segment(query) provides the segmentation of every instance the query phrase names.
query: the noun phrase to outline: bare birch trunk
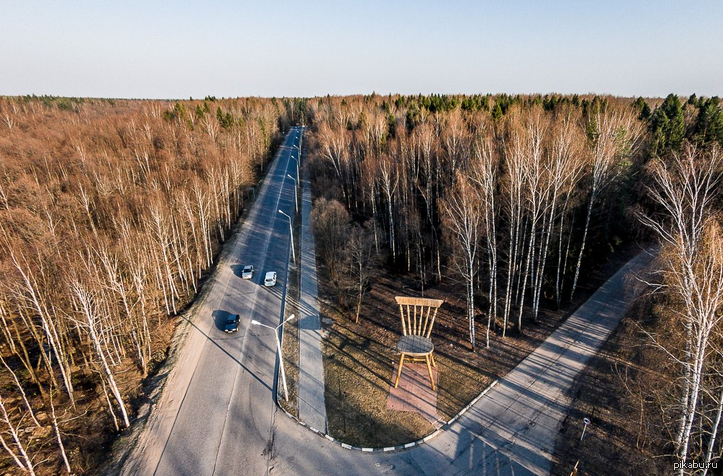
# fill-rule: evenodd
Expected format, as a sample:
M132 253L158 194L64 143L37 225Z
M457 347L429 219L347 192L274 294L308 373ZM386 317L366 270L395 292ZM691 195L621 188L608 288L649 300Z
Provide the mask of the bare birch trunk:
M22 457L22 462L15 454L6 443L4 439L1 440L4 447L13 457L15 461L22 470L28 472L31 476L35 476L34 466L25 448L20 439L18 429L10 419L5 406L3 397L0 395L0 410L2 413L2 419L5 423L19 452Z
M62 439L55 410L55 407L53 401L53 389L51 388L48 393L49 393L49 400L51 411L51 415L52 423L58 445L59 450L65 467L68 474L72 474L72 472Z
M5 368L12 377L16 387L19 391L21 395L23 401L36 427L40 428L41 426L36 417L31 405L27 398L26 394L15 372L10 368L0 353L0 361Z
M80 306L80 311L84 320L84 325L101 365L102 371L120 410L125 427L129 427L130 423L123 399L117 386L112 372L109 366L96 330L97 320L93 306L92 298L80 283L77 282L73 284L73 290Z
M570 300L573 300L580 272L583 255L585 248L593 207L596 196L597 186L593 185L592 191L588 207L587 212L583 236L574 275L570 296Z
M723 386L719 394L716 415L714 422L711 428L711 433L709 437L708 446L704 462L704 467L702 476L706 476L708 472L712 457L715 444L717 440L718 429L721 422L721 418L723 413Z

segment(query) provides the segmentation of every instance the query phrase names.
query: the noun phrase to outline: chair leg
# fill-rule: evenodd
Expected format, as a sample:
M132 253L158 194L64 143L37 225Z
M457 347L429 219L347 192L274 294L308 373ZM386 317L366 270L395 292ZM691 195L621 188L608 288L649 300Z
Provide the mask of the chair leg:
M405 354L402 353L400 359L398 368L398 372L396 378L394 387L397 389L400 378L404 360Z
M433 392L435 389L435 383L434 383L432 371L430 363L430 356L432 355L426 355L425 358L429 374L431 385Z
M430 354L431 362L432 366L436 368L437 367L436 364L433 354L434 353Z

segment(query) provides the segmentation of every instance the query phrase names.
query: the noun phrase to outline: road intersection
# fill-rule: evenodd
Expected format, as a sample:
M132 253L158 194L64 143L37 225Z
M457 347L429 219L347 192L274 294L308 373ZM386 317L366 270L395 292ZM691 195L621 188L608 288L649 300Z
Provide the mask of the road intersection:
M423 475L451 474L500 475L548 474L558 428L568 403L566 393L577 374L610 334L639 290L627 276L642 269L649 257L643 252L624 266L538 348L456 421L426 443L404 451L354 452L315 434L286 416L274 403L277 365L275 344L267 329L250 325L252 319L273 327L281 321L290 252L289 222L278 210L294 215L294 183L287 175L297 176L292 154L297 154L303 128L295 127L290 130L270 168L259 196L239 232L232 237L203 298L190 318L188 334L161 396L121 473L125 475L309 475L326 474L363 475L372 474ZM222 326L229 313L242 316L238 333L225 335ZM261 280L267 271L278 272L278 286L265 289ZM255 266L254 279L242 280L240 270L249 263Z

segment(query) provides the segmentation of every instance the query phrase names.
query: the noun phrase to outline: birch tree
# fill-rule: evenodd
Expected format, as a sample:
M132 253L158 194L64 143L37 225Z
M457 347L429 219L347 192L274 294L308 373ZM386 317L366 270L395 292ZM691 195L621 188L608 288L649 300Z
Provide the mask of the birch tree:
M21 429L16 422L14 422L9 413L2 395L0 395L0 421L4 422L5 429L0 434L0 442L7 453L9 453L18 467L23 471L33 476L35 476L35 468L30 455L28 453L26 446L21 439ZM3 435L3 433L10 435L10 441L7 441Z
M509 240L507 250L507 271L502 335L505 336L512 307L515 278L519 271L519 257L523 243L521 241L523 210L523 198L525 153L519 130L520 125L513 118L508 126L511 130L507 133L511 136L505 144L505 164L506 172L504 177L503 188L506 200L509 229Z
M523 241L527 241L527 256L525 260L525 267L520 279L522 287L520 294L519 309L517 327L518 331L522 332L522 321L527 284L530 276L535 277L535 249L539 223L547 205L549 190L547 173L543 155L543 141L546 136L546 124L540 109L529 111L522 138L518 139L522 142L520 151L516 152L523 155L521 164L524 194L525 199L524 204L527 211L529 223L529 239Z
M102 378L110 388L122 417L124 427L131 426L123 399L108 361L106 346L107 342L101 340L106 331L103 327L105 324L98 312L98 303L99 297L84 284L77 280L70 285L79 319L76 321L80 329L84 331L89 339L96 356ZM109 410L114 413L112 405Z
M480 194L475 186L464 173L458 171L453 188L442 202L442 208L445 220L452 236L453 241L460 255L457 267L466 284L467 313L470 344L474 350L476 344L475 329L474 283L477 272L476 261L482 223L482 215Z
M396 262L397 251L396 247L395 222L396 195L399 184L399 177L396 168L396 166L388 155L384 155L380 159L379 163L378 176L380 187L386 198L388 230L388 243L392 256L392 260Z
M723 159L720 149L716 148L704 153L689 145L682 154L672 154L669 165L657 159L652 166L652 176L656 184L649 189L650 196L662 212L657 216L641 216L643 223L652 228L663 243L662 262L665 279L665 292L679 304L674 310L682 330L683 348L680 355L663 342L656 342L675 358L681 372L681 387L678 403L678 426L674 442L677 460L683 463L678 471L681 476L685 473L685 464L690 456L691 436L696 420L701 418L699 404L702 389L706 359L709 354L712 332L719 326L723 301L723 240L720 223L713 212L714 202L717 198Z
M537 321L548 255L551 239L554 233L555 224L559 216L560 224L560 240L562 236L563 222L570 196L574 191L582 175L583 163L579 158L577 146L580 139L579 129L576 128L571 117L567 114L553 127L545 173L545 190L544 195L548 202L545 207L547 211L544 220L541 232L542 243L538 251L537 264L537 275L533 275L534 281L533 306L533 319ZM555 274L559 284L560 260Z
M349 273L351 278L353 291L355 299L355 322L358 323L364 298L372 279L376 272L376 268L378 260L374 247L373 239L368 230L357 225L350 230L347 247L349 263Z
M486 347L490 347L490 332L492 322L497 322L497 284L498 274L497 269L498 261L497 238L497 224L498 212L496 208L496 196L498 160L490 140L476 145L475 150L475 159L471 168L471 178L475 183L479 192L481 207L481 216L484 223L484 233L487 248L488 278L489 282L488 299L487 326L485 340Z
M41 292L41 288L24 255L18 254L14 251L9 251L10 257L15 268L22 278L23 287L19 289L28 306L37 314L45 337L57 360L66 391L73 405L75 404L73 388L69 363L62 345L56 322L45 298ZM41 355L46 365L49 373L52 377L54 373L51 363L42 351ZM43 342L40 338L36 337L38 343L41 347ZM34 327L31 323L27 322L29 328Z
M623 158L632 157L638 148L642 126L629 109L596 113L590 117L588 127L589 132L591 189L581 244L569 299L573 299L576 289L594 207L602 190L616 177L616 161Z

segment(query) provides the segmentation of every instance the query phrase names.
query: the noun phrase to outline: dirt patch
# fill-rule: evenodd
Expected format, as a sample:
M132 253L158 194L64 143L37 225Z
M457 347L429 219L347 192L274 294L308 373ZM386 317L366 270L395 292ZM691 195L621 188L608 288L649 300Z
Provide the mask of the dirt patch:
M329 434L350 445L378 447L399 445L421 438L434 431L434 426L419 414L387 409L387 400L398 355L394 350L401 333L401 322L393 296L402 295L444 299L433 333L438 374L437 414L443 420L447 422L494 380L504 376L533 350L569 315L624 263L640 249L634 245L614 255L595 271L587 273L586 279L580 283L575 301L556 311L553 302L543 301L538 323L527 322L522 336L511 331L506 338L493 334L490 349L480 348L473 352L468 341L463 285L448 279L420 291L415 276L384 273L377 278L365 300L359 323L354 323L343 310L336 308L324 269L319 266L322 325L327 335L323 345L326 387L325 393ZM478 318L476 332L483 346L487 320Z
M289 396L288 401L284 399L281 381L278 386L278 403L288 412L298 418L299 414L298 407L299 356L300 300L300 252L296 264L289 266L289 270L285 302L284 319L288 319L293 314L296 318L283 326L282 355L284 360ZM300 250L301 220L298 212L294 221L295 225L294 234L296 251Z
M571 391L572 401L568 415L564 421L557 439L553 463L552 475L568 476L579 459L578 470L580 475L626 476L632 474L660 475L672 473L672 466L668 459L657 456L666 453L658 404L650 395L654 394L648 386L661 380L659 375L655 375L663 359L661 352L648 344L650 339L641 332L641 327L653 327L649 302L641 299L629 311L615 332L589 362L586 368L578 377ZM583 418L588 418L591 422L582 441Z

